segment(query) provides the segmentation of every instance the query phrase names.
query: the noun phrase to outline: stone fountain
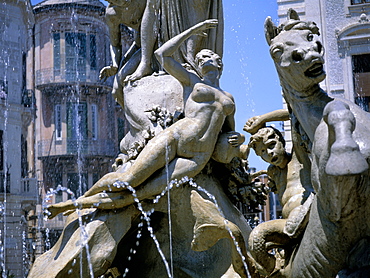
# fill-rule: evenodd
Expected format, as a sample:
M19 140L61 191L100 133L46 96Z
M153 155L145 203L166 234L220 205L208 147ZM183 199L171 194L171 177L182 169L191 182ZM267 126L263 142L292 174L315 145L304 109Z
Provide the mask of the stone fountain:
M113 65L101 70L102 79L115 74L114 96L123 107L131 127L130 132L121 142L121 152L114 165L115 171L104 176L80 198L49 206L47 210L50 219L61 212L69 215L63 232L56 245L36 260L29 277L133 277L337 277L364 277L370 267L368 254L369 242L368 213L369 175L369 115L351 102L330 98L318 85L325 78L322 44L318 41L319 30L315 23L302 21L294 10L289 10L287 22L277 27L268 17L265 24L266 38L282 84L283 94L289 109L250 119L244 129L252 134L250 145L243 145L244 136L234 130L235 104L232 95L220 89L218 81L222 71L222 53L216 54L222 40L222 1L188 0L184 6L168 4L174 1L162 1L168 6L158 6L156 1L148 0L141 19L141 48L134 47L125 55L120 55L119 44L111 42ZM284 218L260 224L252 232L244 217L232 202L250 202L252 198L247 192L253 177L246 173L244 164L250 147L254 148L257 154L272 164L268 171L284 206ZM286 153L281 135L274 130L262 130L267 121L290 119L293 127L293 154ZM110 29L123 22L114 17L127 8L111 4L106 8ZM174 19L173 14L195 16ZM159 33L152 38L153 25ZM208 45L208 49L202 51L203 45Z
M282 219L262 223L253 230L249 239L249 250L261 274L270 277L367 277L369 273L369 221L368 216L369 206L367 201L369 194L369 127L370 115L352 102L342 99L331 98L320 87L319 83L325 79L323 47L319 39L319 29L314 22L300 20L297 12L291 9L288 13L288 20L279 26L275 26L270 18L266 18L265 27L266 38L280 79L284 97L288 105L288 111L278 111L250 119L244 129L257 135L253 141L257 141L259 129L268 121L279 119L290 119L293 127L293 153L290 161L282 164L272 158L278 154L278 140L274 139L274 147L270 147L275 153L266 150L270 156L265 156L263 147L274 138L262 139L263 144L255 142L253 147L264 159L272 164L269 174L275 180L283 175L287 177L286 184L277 185L282 203L289 213Z
M141 25L129 27L140 29L136 42L125 55L120 53L121 46L115 32L111 32L111 47L112 65L101 69L101 79L114 76L113 95L123 108L131 129L120 143L121 152L114 164L115 171L106 175L80 198L47 207L47 216L51 218L60 213L68 215L63 232L56 244L36 260L28 277L120 277L206 277L247 277L249 272L259 278L247 254L247 242L251 229L241 212L235 207L236 203L249 203L250 207L256 207L264 202L267 193L264 188L253 189L252 176L246 172L246 159L249 153L249 146L243 145L244 136L235 131L234 115L235 105L232 95L219 88L219 79L222 72L223 18L221 1L199 0L188 0L185 5L164 0L159 6L156 1L148 0L145 6L137 6L139 1L125 2L120 6L113 3L107 6L106 15L109 28L114 31L121 24L128 24L135 19L141 21ZM138 7L142 7L141 15L129 12ZM124 17L128 12L131 18Z

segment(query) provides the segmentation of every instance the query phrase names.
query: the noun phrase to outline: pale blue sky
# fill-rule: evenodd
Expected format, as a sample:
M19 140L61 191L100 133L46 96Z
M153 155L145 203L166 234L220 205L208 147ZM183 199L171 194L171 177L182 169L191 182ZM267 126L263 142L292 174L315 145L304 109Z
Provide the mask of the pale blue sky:
M248 118L274 110L282 108L281 90L275 69L272 61L270 57L267 44L265 40L263 27L264 21L267 16L271 16L276 24L277 16L277 0L223 0L225 23L225 33L224 54L223 58L224 64L224 68L223 75L221 79L221 87L226 91L230 92L234 97L237 105L236 120L236 130L246 135L247 143L249 139L249 134L245 134L242 129L245 122ZM267 164L264 162L251 151L249 159L249 165L260 170L267 168ZM31 0L33 5L40 2L39 0Z
M250 117L263 114L278 109L282 108L281 90L275 68L269 54L269 48L266 42L264 34L264 21L267 16L271 16L275 23L277 23L277 0L224 0L225 33L224 54L223 58L224 62L224 68L223 75L221 79L221 87L225 90L233 94L237 105L236 118L236 130L245 134L248 142L249 135L242 131L244 124ZM255 167L259 170L266 169L268 164L258 157L251 151L249 162L250 167Z

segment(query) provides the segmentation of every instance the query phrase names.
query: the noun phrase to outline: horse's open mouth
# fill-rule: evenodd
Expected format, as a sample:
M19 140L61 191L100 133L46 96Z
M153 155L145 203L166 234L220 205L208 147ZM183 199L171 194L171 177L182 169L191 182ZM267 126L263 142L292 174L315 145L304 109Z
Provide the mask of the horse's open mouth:
M305 71L305 76L312 78L319 76L324 73L323 66L324 65L320 62L317 62Z
M271 159L271 163L275 163L278 159L278 158L279 157L275 156Z

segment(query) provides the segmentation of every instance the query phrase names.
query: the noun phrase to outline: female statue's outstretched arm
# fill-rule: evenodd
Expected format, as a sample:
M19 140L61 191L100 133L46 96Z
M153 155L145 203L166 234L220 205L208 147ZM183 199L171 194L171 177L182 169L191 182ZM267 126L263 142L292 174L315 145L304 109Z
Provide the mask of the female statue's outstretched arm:
M179 63L171 57L184 41L193 35L201 35L206 36L205 30L216 27L219 21L215 19L210 19L197 24L169 40L158 49L155 52L156 57L160 63L168 73L175 77L183 86L191 86L192 82L192 77L196 74L192 74L188 71Z

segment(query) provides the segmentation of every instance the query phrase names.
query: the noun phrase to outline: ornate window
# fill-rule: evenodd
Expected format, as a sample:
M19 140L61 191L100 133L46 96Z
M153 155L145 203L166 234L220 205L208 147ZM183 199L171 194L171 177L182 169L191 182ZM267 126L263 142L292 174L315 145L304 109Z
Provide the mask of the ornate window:
M58 141L62 140L62 117L61 106L62 105L58 104L56 105L55 106L55 111L54 115L55 121L55 139Z
M3 130L0 130L0 171L3 171L4 169L4 154L3 139Z
M7 81L3 80L0 80L0 99L7 99L8 89L7 85Z
M88 177L87 173L68 173L67 176L67 187L75 194L75 198L78 197L79 197L85 192L88 190ZM72 196L68 196L69 198Z
M68 139L75 139L75 140L79 141L87 139L87 104L85 103L67 103L67 135Z
M52 34L53 42L53 47L54 75L61 75L65 71L65 75L66 81L86 81L88 70L97 71L97 43L95 34L88 34L81 32L66 32L56 33ZM64 54L62 52L64 48Z
M370 107L370 49L370 23L365 16L361 15L358 23L352 24L347 26L342 30L337 32L338 48L340 57L345 62L344 73L348 81L344 85L347 98L353 101L366 111L369 111Z
M91 70L97 70L97 61L96 44L96 39L95 35L91 34L89 36L90 45L89 43L90 48L90 52L89 50L90 56L90 66Z
M65 35L65 53L66 59L65 63L66 71L66 80L68 81L81 80L85 80L86 74L86 34L82 33L71 33L67 32Z
M60 33L54 33L53 36L53 48L54 56L53 54L54 62L54 68L55 74L60 74L61 62L60 44Z
M370 0L351 0L351 4L354 5L368 3L370 3Z
M58 185L62 186L63 184L63 175L59 172L57 172L53 174L54 179L54 183L55 187L60 186ZM62 202L63 200L63 193L62 191L58 191L55 196L55 203Z
M3 136L4 134L3 130L0 130L0 193L10 193L10 179L9 166L6 172L4 172L4 140Z
M91 107L91 137L94 141L95 140L97 139L98 125L98 117L97 106L94 104L92 104Z
M353 77L354 89L354 95L355 103L361 107L364 111L369 111L370 95L370 54L364 54L360 55L353 55L352 58Z

